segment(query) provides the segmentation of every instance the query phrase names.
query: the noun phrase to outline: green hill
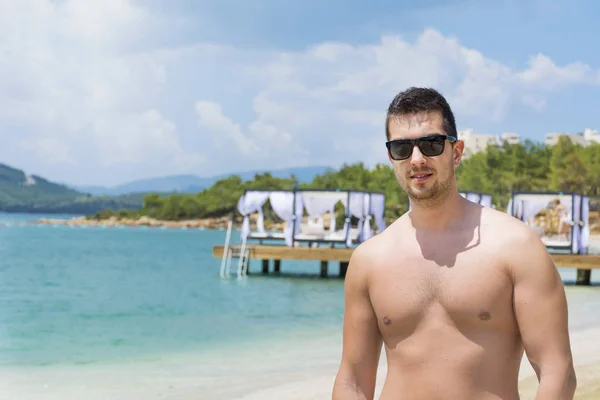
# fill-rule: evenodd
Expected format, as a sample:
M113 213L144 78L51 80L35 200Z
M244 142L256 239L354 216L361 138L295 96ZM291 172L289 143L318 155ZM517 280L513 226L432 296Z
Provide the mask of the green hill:
M94 213L106 209L137 209L141 207L143 199L143 194L133 194L118 196L93 196L76 191L64 185L51 182L37 175L27 175L23 171L4 164L0 164L0 211L9 212L61 213L76 214L85 214Z

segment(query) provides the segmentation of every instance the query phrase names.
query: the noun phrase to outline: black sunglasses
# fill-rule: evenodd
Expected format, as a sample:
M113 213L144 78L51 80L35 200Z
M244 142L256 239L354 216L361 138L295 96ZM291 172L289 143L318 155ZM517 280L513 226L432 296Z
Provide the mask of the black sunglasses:
M386 142L386 146L390 155L393 160L405 160L411 157L415 144L419 149L424 156L431 157L438 156L443 153L446 139L447 140L452 143L457 142L457 137L439 134L434 134L416 139L399 139Z

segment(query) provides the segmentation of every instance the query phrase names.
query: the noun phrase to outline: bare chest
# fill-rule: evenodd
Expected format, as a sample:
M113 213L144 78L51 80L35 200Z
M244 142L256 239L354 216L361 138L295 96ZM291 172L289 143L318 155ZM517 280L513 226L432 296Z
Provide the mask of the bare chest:
M427 258L417 255L394 260L379 268L372 278L369 293L383 335L405 336L422 327L438 325L452 325L459 329L481 330L498 329L510 329L514 324L512 304L512 284L499 259L479 251L470 251L458 255L449 262L441 262L433 257Z

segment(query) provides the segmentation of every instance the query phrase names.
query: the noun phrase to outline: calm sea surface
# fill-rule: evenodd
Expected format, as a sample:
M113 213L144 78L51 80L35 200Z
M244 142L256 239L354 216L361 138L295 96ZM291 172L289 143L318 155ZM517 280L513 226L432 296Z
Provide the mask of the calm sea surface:
M319 262L282 262L283 276L262 277L257 274L242 280L219 278L220 259L212 258L212 246L224 243L225 231L130 228L74 228L58 226L2 226L0 232L0 366L82 365L124 361L142 362L155 360L169 353L202 352L239 345L295 342L316 339L324 334L339 331L343 315L343 281L333 277L338 272L336 263L330 269L331 279L319 279ZM571 326L576 329L600 324L600 287L569 287L567 288L571 309ZM0 215L0 222L15 222L36 219L39 215ZM566 282L574 281L575 271L561 271ZM250 264L251 272L259 273L261 266L257 260ZM597 271L593 276L594 282L600 283ZM238 240L240 234L234 232L234 239Z

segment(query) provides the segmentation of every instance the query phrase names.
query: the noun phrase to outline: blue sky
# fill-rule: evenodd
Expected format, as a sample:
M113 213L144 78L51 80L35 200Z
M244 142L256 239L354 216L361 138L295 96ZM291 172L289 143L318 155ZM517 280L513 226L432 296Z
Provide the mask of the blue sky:
M600 91L600 57L595 42L600 32L596 19L600 4L589 1L521 0L486 0L356 1L226 0L170 1L100 0L96 1L0 0L0 135L5 146L0 147L0 161L64 183L112 185L139 178L187 173L205 176L248 170L327 164L336 167L345 162L386 163L383 125L387 104L397 92L411 85L435 86L446 95L454 108L459 128L482 133L518 132L522 137L541 141L548 132L574 132L600 128L596 110Z

